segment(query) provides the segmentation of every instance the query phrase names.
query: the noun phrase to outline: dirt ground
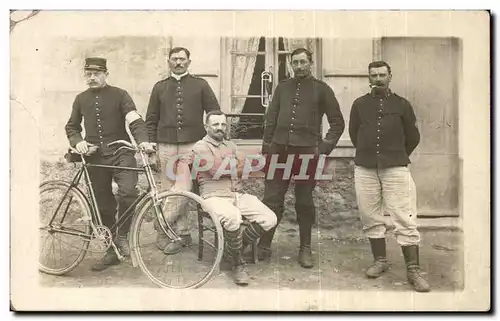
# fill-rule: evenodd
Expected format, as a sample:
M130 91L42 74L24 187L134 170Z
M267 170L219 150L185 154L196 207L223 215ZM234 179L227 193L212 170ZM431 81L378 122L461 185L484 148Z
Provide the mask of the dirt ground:
M406 280L403 256L394 238L389 233L387 245L388 258L392 266L387 273L378 279L372 280L365 278L363 271L372 261L369 244L356 227L345 225L330 229L315 230L313 238L313 255L316 261L315 267L311 269L303 269L297 264L298 231L296 225L285 221L279 228L273 244L274 249L271 261L247 265L251 279L250 288L270 289L277 288L283 289L368 290L412 291ZM461 232L455 231L422 231L421 258L421 268L431 284L433 291L459 291L463 289L463 241ZM56 287L127 287L154 288L156 287L142 272L139 267L135 268L130 264L125 262L101 272L90 272L90 267L101 255L96 253L89 253L81 264L67 275L58 277L40 274L40 281L43 286ZM218 275L214 275L204 288L231 289L239 287L231 281L230 271L222 270Z

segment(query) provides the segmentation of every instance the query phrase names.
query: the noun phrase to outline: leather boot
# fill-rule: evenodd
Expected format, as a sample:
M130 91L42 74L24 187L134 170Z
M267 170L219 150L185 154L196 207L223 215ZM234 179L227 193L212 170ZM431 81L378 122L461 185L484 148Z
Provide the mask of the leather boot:
M248 273L244 265L244 262L242 256L242 233L240 228L235 231L230 231L224 230L224 232L228 249L232 257L234 266L233 267L233 279L235 284L242 285L247 285L249 282L249 278Z
M370 267L366 271L366 276L369 278L377 278L388 269L388 263L386 257L386 245L385 238L369 238L372 252L373 253L374 261Z
M180 235L180 236L182 240L175 242L169 242L165 247L162 252L167 255L172 255L178 253L185 247L191 246L192 244L192 238L190 234L186 234L188 235Z
M411 245L409 246L402 246L402 250L406 264L407 270L407 275L408 281L413 287L415 291L420 292L430 292L430 285L421 274L419 264L419 245Z
M272 255L271 245L276 231L282 219L284 210L283 206L277 206L279 207L274 206L264 198L263 202L267 206L274 212L277 218L277 223L274 227L267 231L266 231L261 235L257 246L258 258L259 261L269 261Z
M121 235L117 237L115 243L118 248L123 256L130 256L130 252L129 241L127 235Z
M258 257L259 261L264 261L270 259L271 255L271 247L272 241L274 237L276 229L276 226L268 231L262 234L260 238L257 246L258 250Z
M299 255L298 260L300 265L304 268L311 268L314 266L312 258L312 252L310 246L301 246L299 251Z
M103 258L91 267L92 272L93 271L101 271L106 269L111 266L116 265L120 263L120 261L117 256L113 249L112 248L108 250Z
M314 266L312 256L311 246L311 242L312 222L307 221L305 222L299 221L300 246L299 252L298 259L299 264L304 268L311 268Z

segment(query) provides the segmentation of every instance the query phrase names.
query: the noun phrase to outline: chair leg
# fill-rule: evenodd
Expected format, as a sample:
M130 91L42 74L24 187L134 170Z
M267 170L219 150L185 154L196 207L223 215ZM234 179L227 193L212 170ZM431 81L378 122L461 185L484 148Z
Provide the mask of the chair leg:
M198 259L200 262L203 258L203 246L204 248L203 239L204 229L203 222L203 218L199 211L198 212L198 227L199 231L198 244Z

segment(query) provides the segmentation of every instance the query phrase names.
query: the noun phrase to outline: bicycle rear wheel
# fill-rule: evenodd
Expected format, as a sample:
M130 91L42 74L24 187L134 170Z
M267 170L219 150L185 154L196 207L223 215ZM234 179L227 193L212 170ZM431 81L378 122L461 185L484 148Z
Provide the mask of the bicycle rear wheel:
M70 187L70 183L63 181L48 181L40 185L39 215L40 219L39 236L40 234L39 253L39 271L52 275L62 275L71 271L84 259L90 241L82 235L89 236L91 230L90 223L91 214L87 199L80 190L74 187Z
M205 284L218 269L223 253L224 242L223 237L223 230L220 222L214 215L207 211L198 212L198 208L203 206L203 199L194 193L181 191L170 192L159 193L159 206L157 206L160 216L171 210L179 210L188 218L190 234L189 238L190 242L185 242L179 252L174 254L165 254L162 247L161 237L167 237L156 222L156 216L152 198L151 197L139 211L132 225L131 232L131 245L134 257L143 272L147 275L150 280L160 287L181 289L198 288ZM203 213L203 228L199 223L200 213Z

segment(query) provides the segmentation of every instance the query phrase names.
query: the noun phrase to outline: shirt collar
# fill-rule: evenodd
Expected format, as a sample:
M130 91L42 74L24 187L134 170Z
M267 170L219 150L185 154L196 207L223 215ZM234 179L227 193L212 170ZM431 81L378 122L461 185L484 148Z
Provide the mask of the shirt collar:
M109 86L109 84L105 83L106 84L102 87L98 88L93 88L89 87L88 90L93 92L97 92L107 89Z
M387 88L387 89L382 97L386 98L391 96L393 94L390 88ZM374 97L381 97L376 95L373 89L372 89L370 93L371 96Z
M188 75L188 71L186 71L186 72L180 75L175 74L171 72L170 74L171 76L172 77L179 81L182 78L187 75Z
M293 79L298 83L310 80L314 78L312 74L309 75L305 77L301 78L294 77Z
M207 134L203 139L205 141L219 148L220 144L223 144L227 146L227 142L224 138L222 142L221 140L220 142L214 139Z

